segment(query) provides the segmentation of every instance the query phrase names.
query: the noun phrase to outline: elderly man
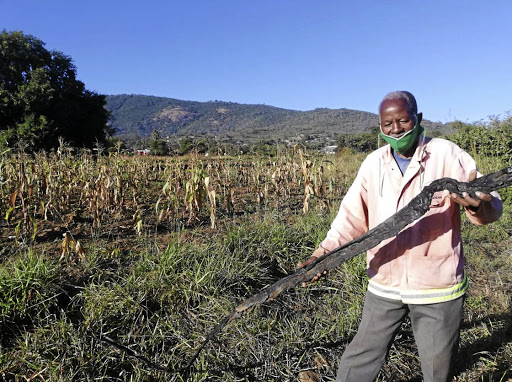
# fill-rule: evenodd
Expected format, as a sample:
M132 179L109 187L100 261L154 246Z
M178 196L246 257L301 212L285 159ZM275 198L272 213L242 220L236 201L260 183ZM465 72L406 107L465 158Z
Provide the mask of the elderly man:
M477 199L465 194L461 196L444 191L434 194L429 210L424 216L408 226L395 237L384 241L367 252L367 270L369 281L361 322L357 333L341 358L336 381L370 382L376 378L389 350L395 334L406 315L410 314L413 331L419 354L424 382L446 382L450 376L453 357L457 350L464 297L468 284L464 269L464 261L461 239L461 205L472 224L481 225L496 221L501 216L502 204L498 193L477 193ZM464 151L452 142L437 138L426 138L421 124L422 114L417 112L416 100L410 92L398 91L387 94L379 105L380 135L388 144L371 153L362 163L355 180L344 198L328 233L309 259L297 266L303 267L324 254L356 238L382 222L402 208L428 184L437 179L448 177L461 181L470 181L479 175L475 161ZM312 282L323 276L318 274Z

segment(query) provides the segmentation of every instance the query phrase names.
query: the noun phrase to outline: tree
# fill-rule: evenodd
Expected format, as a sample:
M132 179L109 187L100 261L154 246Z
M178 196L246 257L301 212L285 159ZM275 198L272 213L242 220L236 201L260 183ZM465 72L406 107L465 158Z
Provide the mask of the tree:
M92 148L97 144L107 144L107 137L113 135L113 129L107 126L109 114L105 108L105 96L87 90L82 82L76 79L76 69L71 58L58 51L48 51L42 41L30 35L25 35L20 31L8 32L3 30L0 35L0 146L13 146L22 141L30 151L58 147L60 137L73 146Z
M451 128L457 132L448 138L454 142L475 157L480 154L487 156L491 156L502 159L506 163L512 162L512 116L508 116L504 120L497 117L492 117L490 121L486 123L468 124L459 121L451 122Z
M184 155L193 150L194 146L194 144L193 140L189 137L185 137L181 139L180 139L179 143L178 154L180 155Z
M260 140L256 142L250 147L250 151L256 154L260 155L275 156L277 151L276 146L276 142L272 140Z
M157 155L167 155L168 152L166 142L162 139L161 138L160 133L158 130L154 130L151 135L151 140L150 147L152 154Z
M338 147L349 147L357 151L362 152L367 152L372 151L376 149L378 145L378 136L380 129L377 125L370 128L370 133L350 134L342 134L338 137L337 141Z

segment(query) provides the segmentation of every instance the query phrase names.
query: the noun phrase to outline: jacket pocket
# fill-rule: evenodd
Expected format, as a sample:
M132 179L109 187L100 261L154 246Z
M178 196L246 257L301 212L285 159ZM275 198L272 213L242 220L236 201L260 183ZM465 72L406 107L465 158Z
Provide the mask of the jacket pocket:
M444 288L449 287L457 283L457 276L458 258L453 252L442 257L426 257L422 259L410 259L408 278L409 284L412 289L417 289L421 290L428 289Z

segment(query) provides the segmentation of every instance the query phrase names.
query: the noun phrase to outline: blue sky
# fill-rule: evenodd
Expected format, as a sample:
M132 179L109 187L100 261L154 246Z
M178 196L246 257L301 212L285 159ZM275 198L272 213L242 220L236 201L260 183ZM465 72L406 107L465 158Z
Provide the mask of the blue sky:
M361 0L357 1L329 0L310 1L300 0L153 0L139 1L89 0L85 1L55 0L0 0L0 30L19 30L45 41L47 49L60 51L70 56L77 67L78 77L88 89L103 94L145 94L197 101L220 100L251 104L263 104L298 110L311 110L317 108L346 108L375 112L381 98L391 90L409 90L415 95L424 118L440 122L486 120L491 115L505 116L512 108L512 1L438 0Z

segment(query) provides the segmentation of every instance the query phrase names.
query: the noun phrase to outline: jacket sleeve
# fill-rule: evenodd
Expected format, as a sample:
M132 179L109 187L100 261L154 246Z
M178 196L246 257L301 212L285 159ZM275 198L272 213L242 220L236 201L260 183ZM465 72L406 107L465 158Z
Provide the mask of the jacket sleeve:
M323 248L328 252L344 244L357 238L368 231L367 182L364 175L364 168L367 162L363 162L354 181L342 201L336 217L333 221L325 239L321 242L319 247Z
M501 217L503 209L501 198L497 192L492 192L493 199L490 202L482 201L480 205L476 211L470 210L472 209L465 208L466 215L471 222L476 225L483 225L497 221Z

